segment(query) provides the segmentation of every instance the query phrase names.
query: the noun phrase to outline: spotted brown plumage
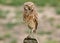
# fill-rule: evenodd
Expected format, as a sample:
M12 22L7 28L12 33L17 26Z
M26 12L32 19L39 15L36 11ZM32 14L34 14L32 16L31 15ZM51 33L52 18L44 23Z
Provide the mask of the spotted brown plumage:
M30 30L31 28L32 32L36 33L37 28L38 24L38 14L35 7L34 3L30 2L26 2L25 4L24 2L24 10L23 19L29 28Z

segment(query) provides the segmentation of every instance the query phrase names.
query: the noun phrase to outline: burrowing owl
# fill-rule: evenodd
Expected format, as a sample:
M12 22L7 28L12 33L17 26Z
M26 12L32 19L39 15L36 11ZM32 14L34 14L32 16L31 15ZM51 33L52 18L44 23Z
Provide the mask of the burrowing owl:
M23 19L27 25L32 31L34 34L36 32L38 24L38 14L35 7L34 3L30 2L26 2L25 4L24 2L24 10Z

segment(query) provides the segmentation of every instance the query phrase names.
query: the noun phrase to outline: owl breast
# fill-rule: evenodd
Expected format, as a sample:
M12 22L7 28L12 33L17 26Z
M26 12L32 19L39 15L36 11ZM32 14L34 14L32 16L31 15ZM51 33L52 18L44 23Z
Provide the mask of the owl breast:
M36 19L34 15L28 15L30 16L26 16L26 23L30 29L31 29L35 28L36 24Z

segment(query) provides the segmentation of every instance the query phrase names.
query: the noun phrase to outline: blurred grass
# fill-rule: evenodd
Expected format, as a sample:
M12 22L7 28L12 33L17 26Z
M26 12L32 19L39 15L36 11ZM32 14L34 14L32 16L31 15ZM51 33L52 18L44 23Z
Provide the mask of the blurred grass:
M38 6L44 6L48 4L48 5L56 7L59 7L59 8L56 8L56 12L59 16L60 14L60 4L60 0L0 0L0 4L7 5L16 6L20 6L24 4L25 2L29 2L29 1L34 3ZM42 12L41 10L40 12Z
M53 6L58 6L58 0L49 0L50 5Z
M1 35L0 33L0 40L3 40L7 38L11 38L11 34L9 33L4 34L6 35Z
M55 40L48 40L44 43L59 43Z
M4 38L4 37L0 35L0 40L3 40Z
M7 33L3 36L6 38L10 38L11 36L11 34L9 33Z
M9 30L13 28L13 27L17 25L17 23L12 23L10 22L6 24L6 26Z
M15 38L13 38L10 43L17 43L17 39Z
M19 9L15 11L16 15L15 17L17 25L18 24L24 24L23 20L22 16L23 18L22 11L20 11Z
M51 31L47 32L43 31L39 31L38 34L42 35L46 35L44 34L49 35L53 33Z
M30 1L35 3L36 4L40 6L45 6L47 3L52 6L58 6L60 4L60 0L0 0L0 4L5 4L17 6L15 5L21 5L26 2Z
M57 15L60 15L60 7L57 7L56 10Z
M57 23L56 28L59 28L60 30L60 24L58 24Z
M10 12L8 10L6 11L0 10L0 18L6 18L6 15Z
M16 13L16 17L14 18L18 18L21 19L22 15L22 12L17 10L15 13Z
M52 22L55 20L52 16L50 19L49 17L49 21Z
M56 18L50 17L48 20L51 26L54 26L54 23L52 23L56 20L54 19Z

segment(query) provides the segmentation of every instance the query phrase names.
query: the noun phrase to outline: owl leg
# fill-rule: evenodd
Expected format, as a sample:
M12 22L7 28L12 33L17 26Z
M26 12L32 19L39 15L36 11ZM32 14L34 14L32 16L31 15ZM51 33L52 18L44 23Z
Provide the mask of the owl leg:
M33 28L32 31L31 35L34 39L35 32L35 28Z
M33 34L32 33L31 28L29 31L29 35Z
M35 27L33 30L32 28L32 33L36 33Z

